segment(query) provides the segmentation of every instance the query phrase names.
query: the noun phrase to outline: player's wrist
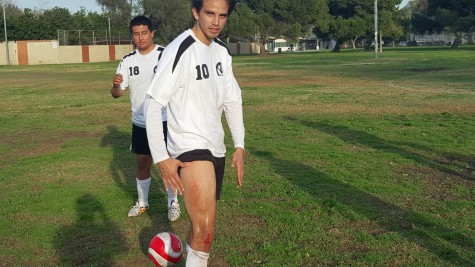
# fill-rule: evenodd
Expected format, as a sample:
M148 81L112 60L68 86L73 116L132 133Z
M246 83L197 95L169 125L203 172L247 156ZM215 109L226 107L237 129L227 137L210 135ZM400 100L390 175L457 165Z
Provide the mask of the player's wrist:
M159 166L162 166L171 159L173 158L169 157L168 152L165 156L165 154L156 154L152 155L154 163ZM154 156L156 157L153 157Z
M240 155L244 155L245 153L245 151L243 147L235 147L234 154L237 155L237 154Z

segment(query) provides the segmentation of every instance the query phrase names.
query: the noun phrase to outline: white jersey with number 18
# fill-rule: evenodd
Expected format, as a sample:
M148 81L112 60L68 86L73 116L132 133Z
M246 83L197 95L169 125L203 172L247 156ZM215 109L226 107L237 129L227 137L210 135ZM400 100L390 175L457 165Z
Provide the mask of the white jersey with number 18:
M149 53L144 55L140 54L138 50L135 50L122 58L116 73L120 73L123 77L123 81L121 85L122 90L129 88L130 94L132 114L132 122L136 125L145 128L145 120L143 112L143 105L146 94L154 75L160 54L164 48L155 44L155 48ZM162 113L162 120L166 121L166 110L164 109Z

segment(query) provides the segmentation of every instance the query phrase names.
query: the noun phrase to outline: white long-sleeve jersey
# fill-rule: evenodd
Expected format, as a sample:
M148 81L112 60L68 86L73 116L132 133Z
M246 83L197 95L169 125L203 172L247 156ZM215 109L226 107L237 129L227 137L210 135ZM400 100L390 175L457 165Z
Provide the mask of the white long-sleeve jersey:
M224 140L224 132L221 120L224 111L234 142L234 146L244 148L244 128L242 106L241 90L234 76L232 68L232 59L228 49L220 40L216 39L209 45L205 45L195 37L193 31L189 29L177 37L163 52L154 77L147 93L145 108L145 113L149 143L155 164L170 157L176 157L185 152L197 149L209 149L215 157L223 157L226 151ZM164 143L161 123L159 119L160 109L163 105L167 107L168 129L168 154Z

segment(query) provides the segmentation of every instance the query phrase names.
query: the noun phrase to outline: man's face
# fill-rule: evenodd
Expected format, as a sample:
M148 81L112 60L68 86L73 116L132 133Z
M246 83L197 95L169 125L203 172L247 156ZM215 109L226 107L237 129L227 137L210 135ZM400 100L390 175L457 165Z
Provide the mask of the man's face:
M195 19L198 32L195 32L197 38L205 44L209 44L212 40L218 36L224 27L228 19L228 15L229 5L226 0L203 0L203 6L199 12L194 8L192 9L193 15Z
M151 32L146 25L138 25L132 27L132 38L133 42L139 51L147 50L153 46L153 43L154 31Z

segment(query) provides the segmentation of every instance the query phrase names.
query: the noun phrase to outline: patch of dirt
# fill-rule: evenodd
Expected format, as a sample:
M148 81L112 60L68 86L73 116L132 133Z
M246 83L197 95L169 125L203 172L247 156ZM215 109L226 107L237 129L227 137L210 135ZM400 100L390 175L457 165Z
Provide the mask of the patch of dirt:
M208 264L209 267L229 267L230 265L224 260L225 256L223 255L225 255L224 251L211 250L213 251L211 252Z
M360 89L362 87L370 87L380 84L376 81L372 82L364 79L353 79L327 75L317 75L313 73L297 71L288 71L290 70L283 71L266 71L266 73L248 73L242 74L239 80L241 88L250 87L263 87L278 88L303 85L314 85L319 87L326 86L333 88L352 88L356 86Z
M373 221L363 222L365 221L351 221L344 224L338 226L338 228L343 229L351 229L367 233L373 236L376 236L388 233L390 231L386 229L377 224Z
M235 213L223 213L217 216L221 217L221 218L217 225L216 232L216 236L222 239L234 240L244 239L249 243L249 246L237 246L231 248L238 250L242 253L247 253L249 249L252 249L252 247L260 247L260 244L256 244L253 242L262 242L261 238L256 240L256 235L266 229L267 225L266 221L259 216L255 215L244 215L235 216ZM219 258L224 259L225 251L221 253L215 248L212 253L215 254L216 259ZM228 247L223 247L220 249L231 249ZM241 236L237 239L236 239L236 235Z
M273 106L267 105L263 105L248 107L245 108L248 110L252 110L256 112L269 112L275 115L302 114L310 113L325 114L349 114L370 115L401 114L435 114L443 112L463 113L470 112L470 113L475 112L475 106L462 106L446 105L434 103L433 105L428 105L424 107L403 107L395 105L393 106L373 106L353 104L337 103L323 103L313 104L291 103L278 103L279 110Z
M48 154L60 151L61 145L72 139L91 138L95 137L100 138L100 133L80 132L66 132L50 133L46 134L39 130L31 129L29 130L23 130L15 135L4 134L0 135L0 143L7 144L7 147L11 147L11 151L5 155L0 155L0 162L4 163L0 165L0 170L7 164L13 163L24 157L29 157ZM21 139L17 137L21 135Z
M452 200L463 200L468 197L464 195L457 195L453 192L459 187L467 187L474 191L475 187L474 181L467 180L457 175L447 173L437 169L420 167L415 165L411 165L398 169L404 179L412 179L416 180L424 185L422 193L427 197L437 200L443 201ZM471 197L474 198L473 194Z
M272 104L264 105L253 105L245 107L258 112L267 112L287 114L291 113L356 114L380 115L397 113L404 114L427 114L445 112L465 112L475 113L475 105L468 102L462 103L445 99L443 95L449 96L474 93L466 90L455 90L449 85L442 85L437 88L429 84L411 83L410 88L400 85L401 81L392 81L388 83L384 81L362 79L347 77L341 77L337 74L332 75L313 73L308 71L280 70L269 70L264 73L258 72L246 72L240 73L240 85L243 90L243 94L260 94L254 90L246 91L246 88L271 88L278 97L269 99ZM342 95L341 101L332 101L332 103L322 103L314 92L324 96L328 94ZM286 95L282 97L278 92L280 88L285 89L290 88L305 90L305 94ZM391 102L390 99L400 99L401 102ZM424 105L417 104L424 99ZM257 95L266 101L265 96Z

